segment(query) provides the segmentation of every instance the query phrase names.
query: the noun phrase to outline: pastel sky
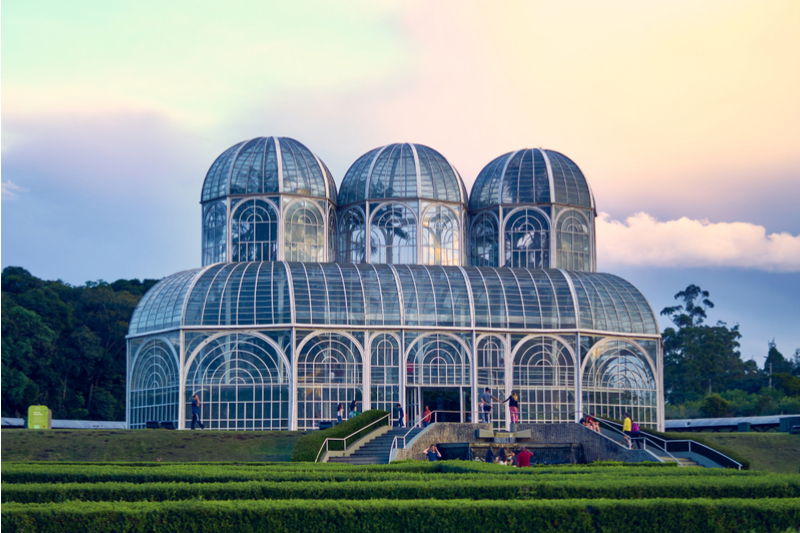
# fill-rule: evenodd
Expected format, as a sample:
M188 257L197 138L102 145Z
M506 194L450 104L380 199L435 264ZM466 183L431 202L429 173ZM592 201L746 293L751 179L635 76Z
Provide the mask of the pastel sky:
M547 2L410 1L286 2L139 2L7 0L2 9L2 266L20 265L40 277L78 283L99 279L159 277L200 264L200 190L205 173L217 154L238 141L260 135L291 136L301 141L325 161L339 184L350 163L369 149L394 141L425 143L443 153L459 170L469 188L482 167L498 155L519 148L540 146L560 151L577 161L592 185L600 214L597 221L599 267L636 283L657 310L673 303L672 296L693 282L708 290L717 306L709 318L740 324L744 357L762 360L773 337L785 356L800 348L800 37L800 3L795 1Z

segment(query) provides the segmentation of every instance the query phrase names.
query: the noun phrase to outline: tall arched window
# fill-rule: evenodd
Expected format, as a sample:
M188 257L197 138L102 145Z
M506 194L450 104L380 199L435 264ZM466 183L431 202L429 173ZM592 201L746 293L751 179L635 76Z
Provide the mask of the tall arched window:
M297 201L287 208L285 220L285 257L286 261L309 262L321 262L325 260L325 219L317 206L309 201Z
M298 429L313 429L322 420L336 419L336 408L339 403L347 404L354 399L362 402L362 360L359 348L355 342L343 335L332 333L326 333L316 336L303 345L298 356L298 381L297 385Z
M425 213L422 225L422 236L423 240L422 255L422 264L431 265L460 265L461 245L459 221L454 212L444 206L432 206Z
M227 207L225 201L215 201L204 206L203 231L203 266L226 261L226 243Z
M142 347L131 371L130 386L130 429L145 428L147 421L178 421L179 393L179 375L177 358L171 346L161 339L150 339Z
M186 386L186 406L187 422L191 421L191 399L193 394L199 394L201 401L201 419L210 429L235 430L289 429L289 370L278 352L270 343L256 336L243 334L232 334L215 339L202 348L190 365Z
M416 264L417 227L416 216L410 208L401 204L384 204L376 209L372 215L371 234L371 261L375 263L392 264Z
M591 271L591 240L589 228L585 218L582 213L572 210L562 214L557 225L557 235L558 267L570 270L585 271Z
M556 339L541 337L526 340L517 350L514 358L513 377L513 389L518 392L520 403L520 419L521 423L558 422L566 422L571 420L575 407L574 389L575 385L575 374L572 356L566 346Z
M396 404L400 402L399 388L400 382L400 351L399 344L396 338L387 334L379 334L371 342L371 395L372 409L379 409L391 412Z
M328 224L327 228L328 230L328 246L329 248L327 258L328 256L329 261L334 262L337 256L337 247L338 243L337 232L338 227L335 209L331 208L329 209Z
M450 336L441 334L435 334L418 340L410 349L407 361L407 384L412 385L440 386L447 385L470 385L470 369L469 355L463 345Z
M543 214L535 210L525 209L512 213L506 221L504 234L505 246L505 266L519 268L549 268L550 264L549 251L549 222Z
M656 429L657 425L657 389L654 374L643 352L635 345L627 341L615 340L605 340L594 346L587 356L583 372L583 406L585 412L599 416L621 420L627 411L640 426Z
M499 267L499 233L497 217L490 213L484 213L477 216L471 230L471 266L486 267Z
M477 380L479 396L483 393L485 388L489 387L494 397L505 400L505 344L500 337L488 336L480 339L477 345ZM493 402L492 407L492 422L496 428L505 427L505 404Z
M242 201L235 207L231 220L231 238L232 242L231 261L235 262L256 261L273 261L277 259L278 224L278 217L275 210L271 204L263 200L252 199Z
M365 251L366 229L363 212L358 208L351 208L342 214L339 224L339 254L340 262L353 263L361 263L365 262Z

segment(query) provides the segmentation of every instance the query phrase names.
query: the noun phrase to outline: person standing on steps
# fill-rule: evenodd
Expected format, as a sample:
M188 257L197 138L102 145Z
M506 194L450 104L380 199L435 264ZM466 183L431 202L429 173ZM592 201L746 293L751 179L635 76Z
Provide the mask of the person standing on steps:
M344 405L343 403L339 403L336 408L337 412L337 422L340 423L343 421L344 411Z
M405 426L405 420L404 411L400 403L396 404L396 406L398 414L398 427L404 428Z
M509 402L509 409L511 417L511 423L519 423L518 409L519 403L518 396L516 392L512 390L512 394L504 401L502 403Z
M349 405L349 418L353 418L355 415L357 408L357 403L356 399L353 399L351 403Z
M625 412L623 423L623 435L628 449L632 449L632 442L631 438L632 432L632 421L629 414Z
M195 428L195 423L199 424L200 428L204 430L204 426L200 418L201 414L200 407L200 402L198 394L194 394L192 398L192 418L191 429L194 430Z
M491 423L492 400L500 402L500 400L492 395L489 387L486 387L484 394L481 395L480 400L480 404L482 412L481 417L482 421L486 423Z
M426 404L422 419L422 424L423 428L427 427L430 423L431 416L432 414L427 405Z

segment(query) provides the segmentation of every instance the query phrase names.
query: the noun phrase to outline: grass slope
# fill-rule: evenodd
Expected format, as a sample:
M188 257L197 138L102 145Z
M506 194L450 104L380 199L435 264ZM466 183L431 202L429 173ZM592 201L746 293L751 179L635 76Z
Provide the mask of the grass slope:
M787 433L719 433L704 432L696 434L686 433L670 433L670 437L690 439L695 435L704 441L730 449L750 460L752 470L768 471L780 473L797 473L800 469L800 435L791 435Z
M2 461L150 461L177 462L216 461L289 461L296 442L303 432L274 431L245 432L224 431L121 430L2 430L0 442Z

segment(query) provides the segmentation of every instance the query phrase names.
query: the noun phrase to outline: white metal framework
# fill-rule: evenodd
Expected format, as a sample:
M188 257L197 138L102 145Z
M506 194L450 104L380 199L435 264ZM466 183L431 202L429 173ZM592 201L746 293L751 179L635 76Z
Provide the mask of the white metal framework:
M229 430L314 429L321 421L335 419L338 404L389 410L400 402L410 420L419 420L424 406L455 411L448 420L474 421L484 388L503 401L516 391L520 421L548 423L579 419L584 412L620 419L625 411L644 427L663 429L662 344L655 315L643 295L629 283L613 275L596 273L593 194L577 164L558 152L539 149L516 150L492 160L478 175L469 200L459 173L439 152L420 144L398 143L370 150L349 167L339 193L325 164L301 143L285 137L261 137L233 145L214 161L204 181L201 200L203 268L180 272L162 280L143 297L131 318L128 338L127 427L142 428L149 421L171 421L186 429L191 422L191 396L201 396L201 418L206 427ZM499 429L512 421L506 403L493 402L492 421Z

